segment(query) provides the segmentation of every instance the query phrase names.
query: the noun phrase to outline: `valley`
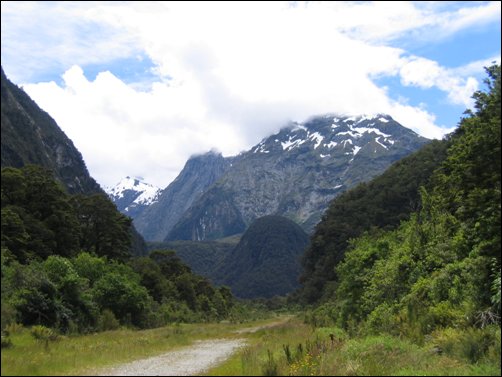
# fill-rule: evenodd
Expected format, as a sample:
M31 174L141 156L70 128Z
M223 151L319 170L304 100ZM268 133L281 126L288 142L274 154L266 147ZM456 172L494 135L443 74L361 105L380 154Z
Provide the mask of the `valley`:
M486 67L485 87L472 93L472 106L458 122L457 128L438 141L424 138L386 114L356 115L323 113L279 125L250 149L229 157L215 151L190 156L171 184L161 189L131 174L105 191L88 172L83 156L50 115L1 72L1 193L1 291L2 375L295 375L500 375L501 346L501 226L501 147L501 64Z

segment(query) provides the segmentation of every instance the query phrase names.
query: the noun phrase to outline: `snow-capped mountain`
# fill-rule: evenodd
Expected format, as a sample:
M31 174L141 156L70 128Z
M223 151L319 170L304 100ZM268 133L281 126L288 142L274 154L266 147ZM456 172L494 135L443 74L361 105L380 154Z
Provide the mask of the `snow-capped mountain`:
M160 189L148 183L144 182L143 178L139 177L131 177L127 176L121 180L118 184L113 187L105 188L105 190L120 211L125 214L133 218L137 217L144 209L158 200Z
M356 116L328 115L314 117L302 123L293 122L275 134L264 139L250 150L233 158L231 166L186 212L168 234L166 240L189 239L196 240L213 239L241 232L255 219L271 214L285 216L300 224L309 233L317 223L333 198L342 192L381 173L393 163L421 147L428 141L411 130L402 126L391 117L383 114Z
M343 155L355 157L363 147L370 148L375 154L380 149L388 150L403 133L396 126L396 122L388 115L377 114L373 116L365 115L354 117L347 117L332 115L325 115L323 121L317 117L303 124L295 122L275 135L265 138L250 151L254 153L293 152L297 149L304 152L308 149L315 152L321 159L329 159L330 157Z
M391 117L383 114L354 116L330 114L313 117L302 123L292 122L275 134L265 138L249 150L234 157L225 158L214 152L190 158L177 178L166 188L161 191L137 179L126 178L108 192L121 211L133 218L139 232L149 241L178 240L202 240L213 239L243 232L256 219L270 214L285 216L300 224L307 232L311 232L334 197L346 190L383 172L394 162L406 156L429 141L411 130L402 126Z

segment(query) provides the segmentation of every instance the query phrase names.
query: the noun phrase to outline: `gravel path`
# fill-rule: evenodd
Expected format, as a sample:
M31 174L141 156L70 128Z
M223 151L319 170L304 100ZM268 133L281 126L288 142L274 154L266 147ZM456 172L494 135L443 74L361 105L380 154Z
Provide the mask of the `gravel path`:
M234 352L245 345L245 339L212 339L214 340L198 341L187 347L158 356L123 364L117 367L107 368L100 371L99 375L108 376L191 376L199 374L225 360Z
M96 370L88 370L86 375L114 376L191 376L202 373L224 361L240 348L246 346L246 339L220 339L202 340L196 341L189 346L157 356L131 362L112 367ZM276 326L287 321L289 316L281 320L265 325L241 329L233 332L240 334L252 333L264 329Z

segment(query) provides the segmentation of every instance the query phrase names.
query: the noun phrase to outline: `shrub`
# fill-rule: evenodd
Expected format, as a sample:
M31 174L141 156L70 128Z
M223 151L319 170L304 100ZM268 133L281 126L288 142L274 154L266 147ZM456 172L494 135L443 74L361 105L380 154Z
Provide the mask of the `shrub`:
M98 325L99 332L100 331L115 330L119 328L120 324L119 322L112 311L108 309L104 309L99 318Z
M12 346L12 343L11 339L7 336L1 335L1 348L8 348Z
M51 341L55 341L60 339L59 335L53 330L44 326L40 325L37 325L32 327L30 332L33 337L38 341L42 343L44 343L46 349L48 349L50 340Z
M464 330L449 328L437 331L432 334L433 340L433 345L445 353L475 363L484 358L488 358L500 363L500 328L494 324L483 329L469 328Z

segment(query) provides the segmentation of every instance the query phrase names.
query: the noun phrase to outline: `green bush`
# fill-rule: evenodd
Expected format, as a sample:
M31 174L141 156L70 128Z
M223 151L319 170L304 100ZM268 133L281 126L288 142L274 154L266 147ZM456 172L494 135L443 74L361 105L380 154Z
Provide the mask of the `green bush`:
M500 327L495 325L480 329L473 328L461 329L448 328L434 332L432 335L432 344L443 352L449 355L467 360L473 363L475 363L485 358L500 364Z
M54 341L59 339L59 335L51 329L41 325L37 325L32 327L30 332L33 337L37 340L43 341L48 340Z
M104 309L99 318L98 323L98 327L99 331L115 330L119 328L120 327L120 323L119 322L112 311L108 309Z
M384 303L377 307L372 311L368 317L366 324L366 331L371 334L379 334L383 332L394 335L399 335L400 329L400 325L398 317L395 312L395 309L388 304Z
M336 306L332 303L326 303L321 305L315 309L306 312L304 318L304 322L311 325L315 327L327 327L332 326L336 324Z
M48 350L49 346L49 342L51 342L56 341L60 339L60 336L53 330L44 326L40 325L37 325L32 327L30 332L33 337L39 342L44 344L46 350Z

